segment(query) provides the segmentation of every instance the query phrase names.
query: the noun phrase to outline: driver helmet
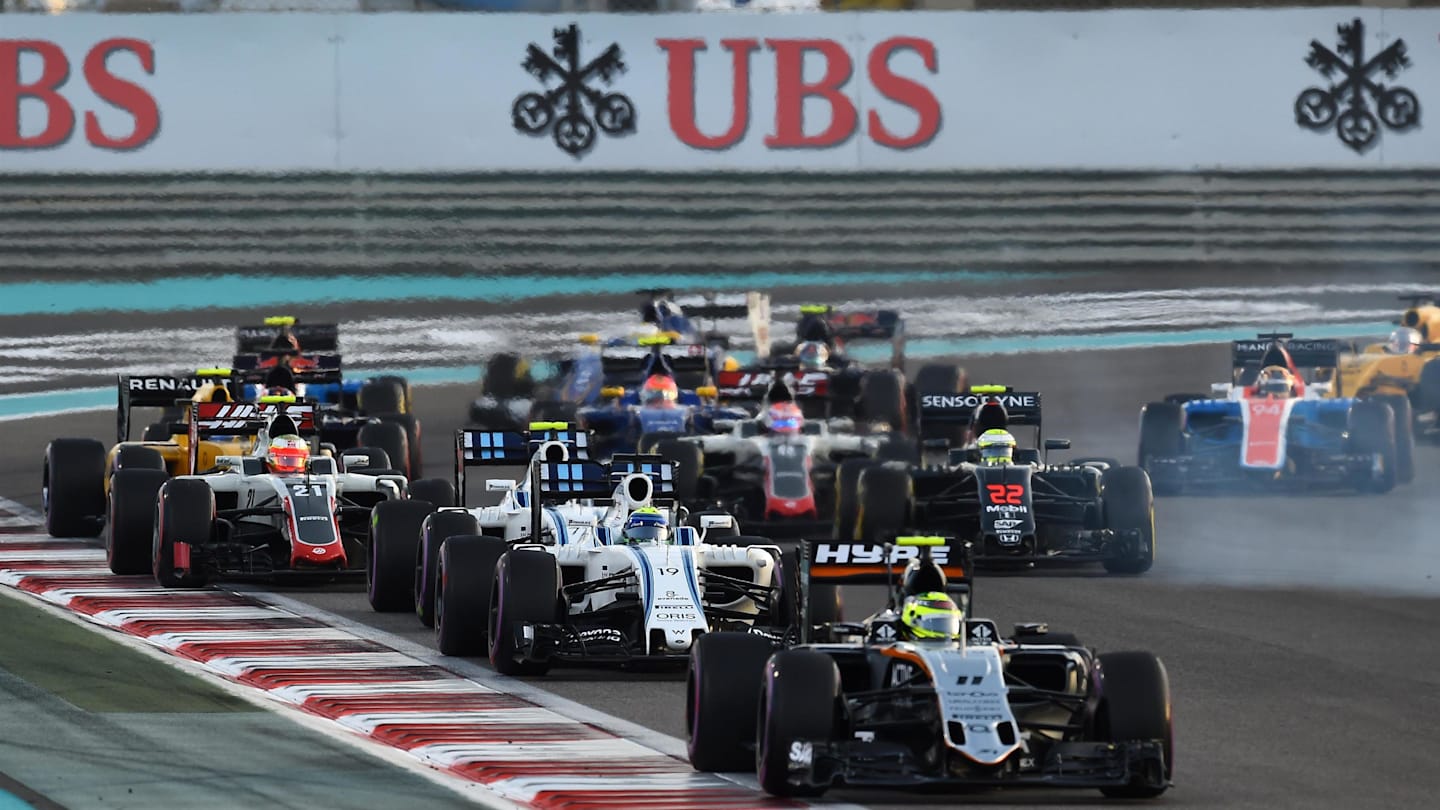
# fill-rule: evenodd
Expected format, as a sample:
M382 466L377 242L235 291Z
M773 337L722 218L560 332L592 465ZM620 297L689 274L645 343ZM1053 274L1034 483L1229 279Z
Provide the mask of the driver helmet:
M664 544L670 541L671 530L666 515L654 506L648 506L637 509L628 516L622 532L624 540L628 543L636 543L647 542Z
M799 344L795 350L795 355L799 363L800 369L813 370L825 368L829 360L830 354L829 350L823 342L817 341L806 341Z
M292 397L296 396L295 390L284 386L267 386L263 392L263 396L270 397Z
M982 433L977 442L981 463L985 465L1003 465L1012 463L1016 444L1015 438L1007 431L1000 429L991 429Z
M945 592L931 591L910 596L905 599L900 618L914 639L948 640L960 636L964 625L964 613Z
M310 456L310 448L308 443L298 435L286 434L275 437L271 440L267 456L267 464L271 473L284 474L296 474L304 472Z
M648 377L641 387L641 401L644 405L662 407L673 407L678 400L678 387L674 379L667 375L656 374Z
M1386 347L1386 352L1390 354L1412 354L1417 353L1422 342L1421 336L1417 330L1403 326L1390 334Z
M764 417L765 428L770 432L780 434L796 434L800 433L804 423L804 416L799 406L792 402L784 402L774 404L768 408Z
M1258 376L1254 387L1255 393L1259 396L1272 396L1280 398L1288 398L1294 395L1295 387L1295 377L1289 370L1281 366L1270 366L1263 369Z

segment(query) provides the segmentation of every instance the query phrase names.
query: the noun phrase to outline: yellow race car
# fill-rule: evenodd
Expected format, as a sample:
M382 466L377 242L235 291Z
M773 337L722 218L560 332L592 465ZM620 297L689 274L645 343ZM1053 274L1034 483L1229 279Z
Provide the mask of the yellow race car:
M190 473L192 461L188 425L190 408L184 408L178 422L157 421L145 428L141 441L131 441L130 422L133 408L159 408L169 410L189 402L235 402L234 389L240 382L230 369L202 369L192 376L124 375L118 377L117 442L107 450L102 441L86 438L56 438L47 446L42 476L42 496L47 532L54 537L98 537L106 525L110 478L117 469L133 467L163 469L171 476ZM220 455L243 455L252 452L255 436L210 437L195 444L195 469L211 469Z
M1431 296L1403 296L1410 305L1402 314L1398 327L1385 342L1353 347L1351 352L1342 353L1328 395L1332 397L1403 397L1409 401L1411 414L1418 423L1423 417L1429 423L1440 410L1440 307Z

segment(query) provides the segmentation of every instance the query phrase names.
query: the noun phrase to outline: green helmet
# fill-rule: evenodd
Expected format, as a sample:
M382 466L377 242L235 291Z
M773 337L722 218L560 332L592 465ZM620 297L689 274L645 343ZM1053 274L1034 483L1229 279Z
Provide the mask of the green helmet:
M977 442L982 465L1000 465L1012 463L1016 444L1016 440L1009 432L999 429L991 429L982 433Z
M959 636L963 628L964 613L945 592L933 591L906 597L900 618L915 639L950 639Z

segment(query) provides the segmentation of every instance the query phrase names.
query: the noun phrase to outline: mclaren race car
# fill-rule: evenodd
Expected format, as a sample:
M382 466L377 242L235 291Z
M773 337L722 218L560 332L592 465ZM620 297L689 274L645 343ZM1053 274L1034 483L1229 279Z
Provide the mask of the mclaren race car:
M910 531L945 533L974 544L976 563L1005 567L1032 567L1038 564L1100 563L1111 573L1139 574L1151 569L1156 549L1151 482L1144 470L1101 459L1085 459L1053 464L1046 459L1051 450L1069 450L1070 440L1043 437L1041 395L1037 392L1019 392L1003 386L976 386L968 395L921 395L920 419L926 422L964 426L978 434L997 430L1010 438L1008 457L983 459L975 445L950 448L944 463L915 466L893 463L857 463L839 481L837 538L880 542ZM1033 429L1034 444L1018 448L1010 430Z
M885 582L892 590L886 608L860 623L802 626L799 643L781 644L760 635L727 631L700 637L691 654L685 702L689 760L698 771L757 772L763 790L780 797L813 797L839 787L910 788L981 787L1097 788L1109 797L1156 798L1170 787L1174 761L1168 676L1161 661L1149 652L1094 653L1069 634L1051 633L1043 624L1016 625L1012 638L1002 638L994 621L969 618L971 603L964 544L940 537L902 537L880 546L836 541L807 545L804 581ZM895 577L895 566L904 561L904 575Z
M1341 345L1334 340L1295 340L1288 334L1260 334L1257 339L1232 343L1232 381L1213 385L1210 396L1181 394L1143 406L1138 461L1150 474L1157 494L1174 494L1190 489L1229 487L1310 490L1320 487L1344 487L1366 492L1385 492L1413 477L1413 434L1406 396L1377 394L1366 398L1331 397Z

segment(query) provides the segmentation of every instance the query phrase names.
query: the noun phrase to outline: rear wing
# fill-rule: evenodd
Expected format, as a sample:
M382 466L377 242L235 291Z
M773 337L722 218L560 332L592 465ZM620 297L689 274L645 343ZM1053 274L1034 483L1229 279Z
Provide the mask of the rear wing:
M236 352L243 354L260 352L272 348L276 339L287 331L295 337L301 348L306 353L338 351L339 327L333 323L297 323L292 317L267 318L265 324L240 326L236 331Z
M1325 369L1337 367L1344 344L1340 341L1332 339L1309 339L1295 340L1292 335L1285 333L1259 334L1255 340L1232 341L1232 367L1237 370L1273 365L1285 365L1278 355L1277 349L1284 349L1297 369Z
M233 399L239 399L240 392L234 389L239 379L230 369L203 369L192 375L173 376L167 375L117 375L117 442L129 441L131 408L148 407L168 408L186 404L203 385L213 383L225 386Z
M342 354L296 354L290 351L265 349L254 353L234 355L232 364L235 369L245 373L247 380L254 382L263 382L266 375L280 365L281 358L291 358L288 365L296 383L319 384L339 382L342 374Z
M716 294L700 294L672 297L672 301L679 306L687 317L694 319L706 319L710 320L747 318L750 312L748 294Z
M631 382L648 369L653 373L661 372L667 367L674 374L704 373L709 367L707 347L699 344L681 345L655 343L647 345L604 347L601 351L601 362L602 374L607 382Z
M458 497L464 502L466 471L469 467L486 466L528 467L541 447L552 442L565 446L568 463L590 461L591 434L563 422L536 422L530 424L530 431L495 431L463 428L456 431L454 480Z
M191 402L189 420L186 426L188 434L189 468L193 475L196 471L199 445L202 440L218 435L231 436L254 436L268 429L272 436L290 433L312 437L318 434L315 405L309 402L298 402L288 398L262 397L258 402Z
M931 537L898 537L891 543L837 540L801 541L800 592L804 599L801 627L803 644L812 628L809 596L812 584L821 583L854 585L878 583L890 589L890 607L897 609L902 597L900 589L908 568L913 563L917 565L915 579L921 590L943 590L956 596L962 607L968 610L973 581L971 570L974 555L971 544L953 538Z
M1026 425L1040 427L1042 420L1041 394L1037 392L1018 392L1006 386L976 386L963 393L918 392L919 405L918 412L920 425L931 424L968 425L973 421L980 406L989 403L997 403L1005 409L1009 425Z
M797 338L802 341L809 340L824 340L826 334L840 341L874 340L891 342L892 347L892 365L898 367L903 363L906 338L903 319L897 311L879 309L842 312L828 305L803 305L800 309L801 317L797 330Z
M720 399L757 401L764 400L777 380L785 383L796 400L825 399L829 396L831 373L823 370L802 370L795 368L788 370L778 366L753 366L745 369L721 371L716 376L716 392Z

